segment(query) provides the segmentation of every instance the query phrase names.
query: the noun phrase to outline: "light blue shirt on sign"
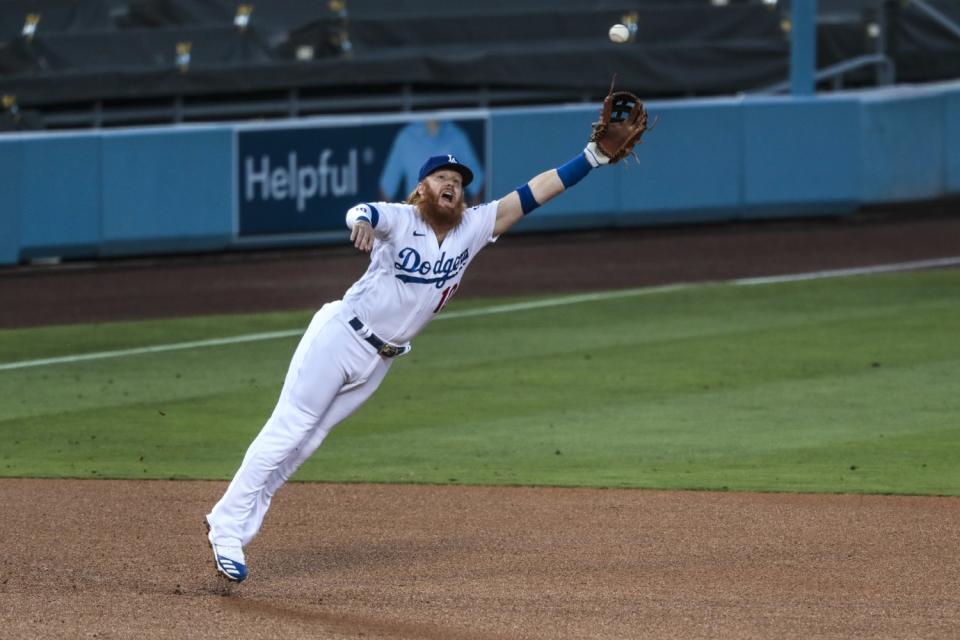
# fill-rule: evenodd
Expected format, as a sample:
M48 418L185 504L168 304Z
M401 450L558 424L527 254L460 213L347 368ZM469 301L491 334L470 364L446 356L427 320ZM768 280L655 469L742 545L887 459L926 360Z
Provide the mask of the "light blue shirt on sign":
M472 200L482 193L484 182L484 170L469 139L462 129L452 121L435 121L426 120L410 123L400 130L395 139L388 155L380 180L380 188L384 197L388 199L404 199L416 188L420 168L428 157L436 155L453 155L463 164L470 168L474 175L474 180L465 191Z

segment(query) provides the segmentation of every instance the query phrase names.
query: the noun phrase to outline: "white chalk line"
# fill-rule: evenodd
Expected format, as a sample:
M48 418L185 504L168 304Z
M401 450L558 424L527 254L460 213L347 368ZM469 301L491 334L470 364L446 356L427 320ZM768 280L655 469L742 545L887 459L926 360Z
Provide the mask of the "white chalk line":
M172 351L234 344L289 337L302 334L303 329L242 335L225 338L210 339L108 351L6 363L0 364L0 370L8 370L56 364L63 364L119 357Z
M228 337L81 354L5 363L0 363L0 371L21 369L41 366L73 363L121 357L227 345L300 336L305 329L300 329L259 333ZM704 285L709 283L695 282L563 296L520 303L506 304L467 310L446 312L435 320L448 320L492 315L614 299L656 294L681 290ZM869 266L762 277L734 279L717 283L738 286L750 286L884 273L956 266L960 265L960 256Z
M960 256L948 257L869 266L811 272L787 275L738 279L729 281L730 284L739 285L753 285L791 282L827 278L846 277L853 276L949 267L960 265Z

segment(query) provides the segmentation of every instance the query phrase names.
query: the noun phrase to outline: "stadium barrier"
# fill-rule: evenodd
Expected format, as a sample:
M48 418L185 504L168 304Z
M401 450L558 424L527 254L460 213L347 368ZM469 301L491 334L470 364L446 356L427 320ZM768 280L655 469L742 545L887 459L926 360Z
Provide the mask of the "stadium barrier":
M469 144L483 169L485 197L501 197L543 169L559 164L581 149L598 108L590 104L547 108L525 108L380 116L331 117L271 123L204 125L58 133L13 134L0 137L0 264L50 257L80 258L345 241L342 212L352 202L380 199L388 157L408 125L442 119L459 128L459 144ZM848 214L863 206L960 195L960 82L804 97L749 97L649 103L650 113L660 121L639 148L639 162L601 171L520 223L518 229L528 231Z

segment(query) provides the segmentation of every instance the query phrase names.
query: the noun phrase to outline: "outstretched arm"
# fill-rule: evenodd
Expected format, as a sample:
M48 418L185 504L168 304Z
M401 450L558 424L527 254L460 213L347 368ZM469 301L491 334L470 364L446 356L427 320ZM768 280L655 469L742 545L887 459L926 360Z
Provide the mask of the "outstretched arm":
M500 199L497 210L494 232L494 236L502 235L524 216L574 185L589 173L595 167L609 163L609 158L600 151L595 143L591 141L583 151L566 163L555 169L551 169L537 175L527 183Z
M552 169L538 175L499 201L493 235L498 236L510 229L520 219L578 182L597 166L617 162L633 152L634 145L638 144L642 135L647 129L647 113L643 105L635 95L624 91L614 92L612 83L610 91L604 100L599 121L592 124L591 140L582 153L556 169Z

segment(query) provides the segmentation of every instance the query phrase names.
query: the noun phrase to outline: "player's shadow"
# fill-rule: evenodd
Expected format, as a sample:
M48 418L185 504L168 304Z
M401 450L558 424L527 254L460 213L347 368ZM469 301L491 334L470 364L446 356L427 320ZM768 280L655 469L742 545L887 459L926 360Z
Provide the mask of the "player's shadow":
M285 624L291 621L304 623L312 628L336 633L345 637L418 638L424 640L448 640L452 638L467 640L491 640L502 636L495 636L461 628L450 628L428 623L391 620L389 611L376 616L366 616L281 603L277 600L242 596L224 600L225 606L235 609L245 614L251 614L260 620L275 620Z
M429 558L432 563L444 558L453 558L469 549L475 549L467 539L448 539L424 541L400 540L376 543L367 542L345 545L322 545L315 547L305 547L301 546L264 549L259 555L264 569L270 569L278 576L292 576L305 573L343 571L359 568L364 569L375 567L380 569L409 568L418 564L424 558Z

